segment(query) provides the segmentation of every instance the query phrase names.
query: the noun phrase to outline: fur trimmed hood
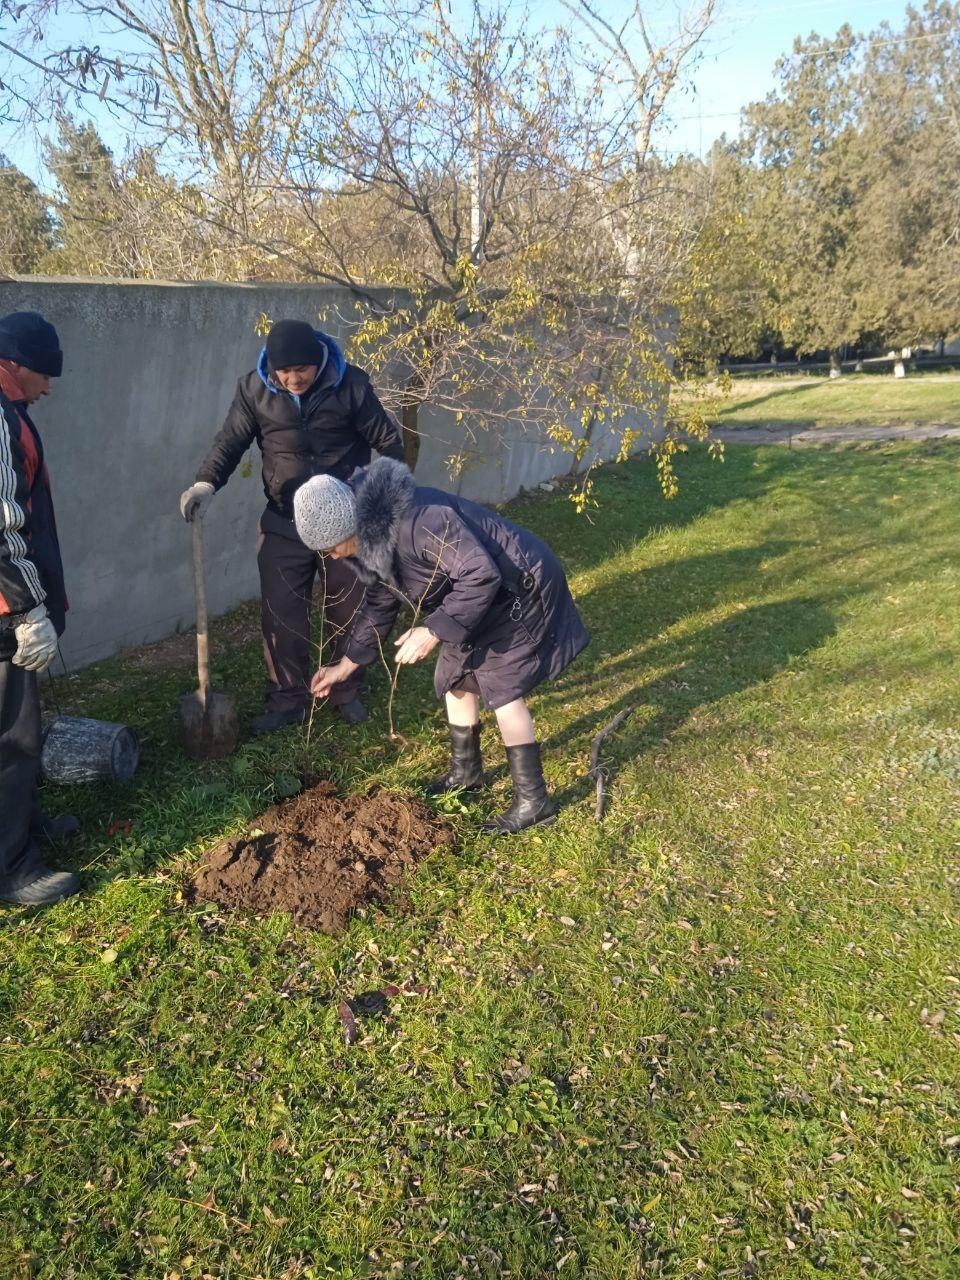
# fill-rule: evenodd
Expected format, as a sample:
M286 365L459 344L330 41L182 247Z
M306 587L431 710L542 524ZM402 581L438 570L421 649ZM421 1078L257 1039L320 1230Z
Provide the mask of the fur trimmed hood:
M416 484L410 469L404 463L382 456L350 481L355 490L357 521L356 533L358 546L356 562L377 580L397 586L394 564L401 523L412 505Z
M376 661L404 603L414 610L416 625L426 627L440 642L435 673L435 689L439 698L473 675L487 706L496 709L525 696L531 689L562 672L588 641L558 560L549 547L529 531L471 501L416 482L406 465L381 458L348 481L355 494L357 552L351 563L368 588L341 653L362 667Z

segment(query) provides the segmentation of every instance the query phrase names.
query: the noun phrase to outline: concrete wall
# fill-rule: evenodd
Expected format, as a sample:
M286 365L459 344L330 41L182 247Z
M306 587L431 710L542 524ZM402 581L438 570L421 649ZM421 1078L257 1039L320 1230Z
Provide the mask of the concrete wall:
M333 287L277 285L157 284L33 277L0 281L0 315L19 309L40 310L58 329L65 354L64 371L51 396L33 408L51 471L71 609L63 649L67 665L76 668L127 647L158 639L194 625L189 530L178 515L178 494L190 483L228 407L238 377L254 366L262 341L255 329L261 315L311 318L342 340L357 310L350 292ZM509 425L496 445L470 443L452 415L422 410L418 479L488 502L500 502L570 469L570 458L518 424ZM216 498L205 522L209 606L214 617L257 595L256 529L264 503L256 449ZM461 475L452 481L445 460L462 451L469 461ZM616 442L599 442L602 456L611 456Z

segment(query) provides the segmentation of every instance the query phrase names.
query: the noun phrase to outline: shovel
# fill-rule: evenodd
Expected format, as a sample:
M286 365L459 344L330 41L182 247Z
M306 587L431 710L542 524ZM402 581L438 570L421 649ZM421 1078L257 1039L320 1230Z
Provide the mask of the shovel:
M210 687L208 620L203 560L202 526L199 514L192 519L192 546L196 607L197 651L199 686L197 692L183 695L180 699L181 741L186 753L194 759L216 759L230 755L236 746L238 735L238 720L233 697L214 691Z

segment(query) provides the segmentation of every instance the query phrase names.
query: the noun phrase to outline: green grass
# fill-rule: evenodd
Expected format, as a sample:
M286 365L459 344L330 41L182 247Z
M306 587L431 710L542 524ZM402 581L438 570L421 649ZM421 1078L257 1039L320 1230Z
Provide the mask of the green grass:
M837 381L822 377L780 375L776 377L734 379L730 396L723 402L719 415L719 424L726 427L736 426L833 427L849 425L960 424L960 375L911 375L903 379L873 374L846 374Z
M375 780L405 787L445 757L427 669L403 678L398 707L402 751L382 739L382 715L359 733L324 724L309 752L298 735L243 747L234 761L195 768L176 755L174 698L194 676L108 664L60 684L65 704L145 727L145 761L135 784L47 796L85 817L86 896L41 914L9 910L0 920L0 1276L80 1280L293 1280L297 1277L765 1277L956 1277L960 1266L960 930L958 924L960 536L960 454L954 446L891 446L828 452L729 448L724 464L687 458L680 499L664 505L648 464L604 473L591 524L559 497L518 503L510 513L558 547L594 636L590 650L534 704L563 813L557 827L499 843L473 833L487 802L457 819L463 848L424 863L404 904L366 913L339 939L298 933L283 920L231 920L184 902L179 885L203 846L270 803L275 774L309 764L354 789ZM346 1049L336 1011L341 996L409 978L428 985ZM609 744L610 807L600 830L583 773L593 735L623 706L638 708ZM262 678L255 644L221 655L222 680L254 710ZM116 819L133 819L131 835L107 836ZM503 756L488 732L489 758L502 774Z

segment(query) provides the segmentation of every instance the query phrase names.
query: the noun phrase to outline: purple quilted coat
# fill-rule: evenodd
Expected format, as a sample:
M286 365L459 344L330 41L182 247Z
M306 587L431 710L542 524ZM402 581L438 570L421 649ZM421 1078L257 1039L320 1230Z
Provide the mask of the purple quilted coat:
M357 557L353 563L368 589L343 650L352 660L365 665L376 660L404 602L417 609L416 623L428 627L441 641L434 683L439 698L472 673L487 707L495 709L529 693L540 684L559 675L590 642L570 593L562 567L550 548L529 531L472 502L433 488L418 487L406 465L383 457L350 478L357 498Z

